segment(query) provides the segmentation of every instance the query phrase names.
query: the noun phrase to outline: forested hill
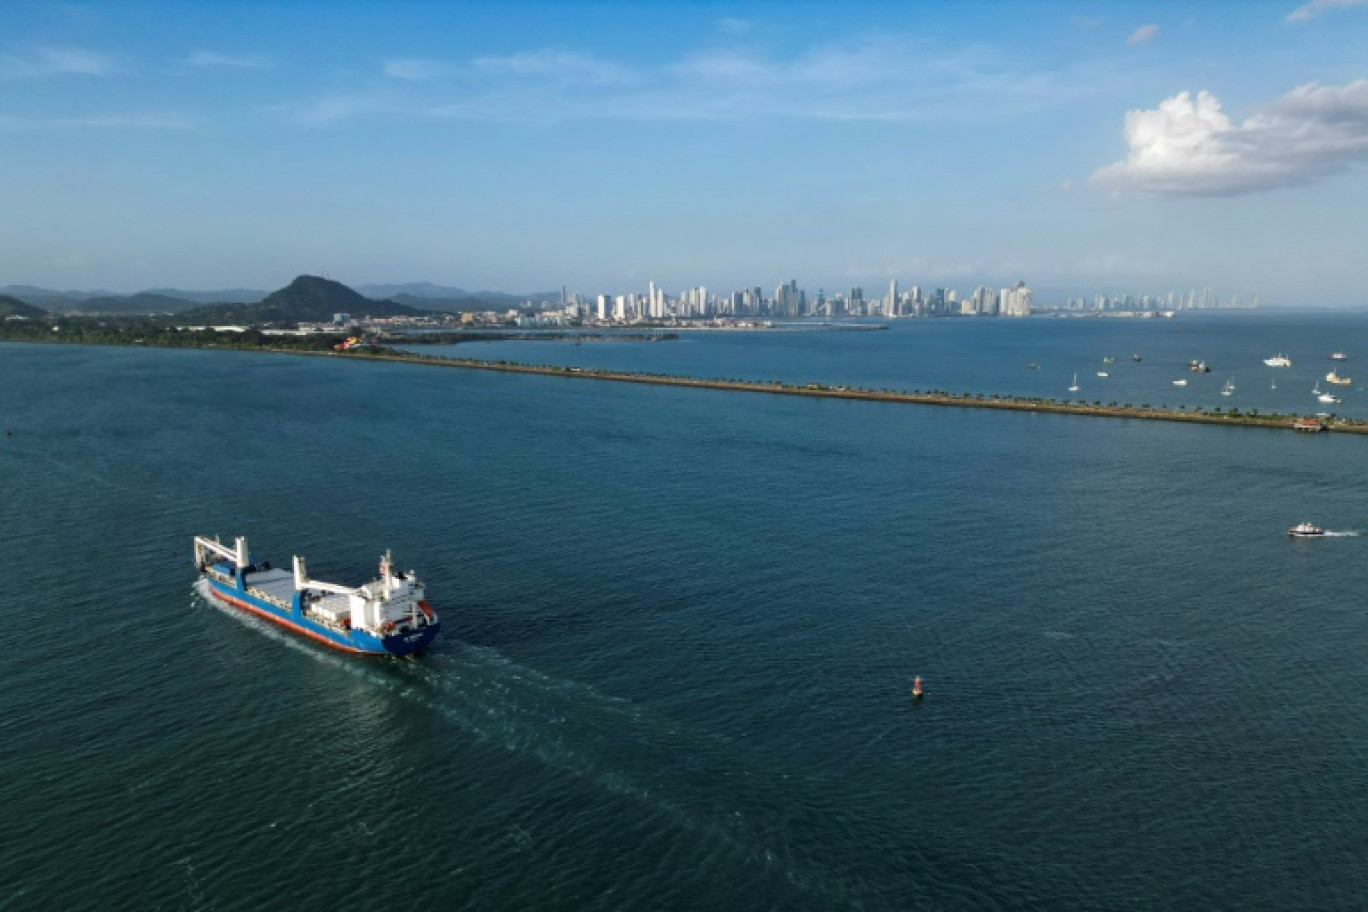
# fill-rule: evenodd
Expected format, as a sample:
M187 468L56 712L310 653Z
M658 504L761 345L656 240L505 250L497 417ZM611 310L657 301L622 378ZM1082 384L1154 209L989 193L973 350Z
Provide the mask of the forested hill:
M42 309L6 295L0 295L0 319L16 316L30 318L37 318L46 316L47 312Z
M342 283L319 277L305 275L297 278L287 286L268 295L258 303L209 305L185 311L178 315L178 320L196 324L244 324L259 325L330 321L337 313L346 313L355 318L368 317L421 316L432 312L410 307L387 300L368 299Z

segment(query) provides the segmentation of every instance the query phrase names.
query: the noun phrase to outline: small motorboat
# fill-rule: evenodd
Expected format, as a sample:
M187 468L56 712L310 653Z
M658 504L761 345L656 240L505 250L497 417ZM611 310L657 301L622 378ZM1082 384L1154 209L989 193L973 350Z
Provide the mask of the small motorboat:
M1173 385L1178 386L1188 386L1188 379L1177 379L1172 381Z
M1323 536L1325 533L1324 529L1309 522L1302 522L1288 529L1288 535L1294 537L1308 537Z
M1101 378L1110 378L1110 373L1106 371L1097 371L1096 375Z

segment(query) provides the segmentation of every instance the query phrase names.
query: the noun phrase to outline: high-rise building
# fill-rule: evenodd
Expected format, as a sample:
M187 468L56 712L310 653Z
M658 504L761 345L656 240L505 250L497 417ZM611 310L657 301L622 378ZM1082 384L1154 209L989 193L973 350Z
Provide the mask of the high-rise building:
M1011 289L1003 289L999 296L1000 305L1005 301L1005 307L1000 308L1002 315L1009 317L1022 317L1029 316L1031 312L1032 297L1030 289L1025 285L1024 281L1020 281Z

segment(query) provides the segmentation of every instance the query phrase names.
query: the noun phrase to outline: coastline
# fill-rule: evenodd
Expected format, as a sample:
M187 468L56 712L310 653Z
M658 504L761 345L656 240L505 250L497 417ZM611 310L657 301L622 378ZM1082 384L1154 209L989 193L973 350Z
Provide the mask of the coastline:
M1298 415L1262 415L1098 405L965 393L901 392L810 384L710 379L569 367L557 367L508 362L494 362L391 352L334 352L263 349L283 354L332 357L592 380L725 391L964 408L988 409L1107 418L1150 420L1293 431L1296 419L1314 417ZM1321 422L1323 431L1368 435L1368 422L1357 423L1342 419Z

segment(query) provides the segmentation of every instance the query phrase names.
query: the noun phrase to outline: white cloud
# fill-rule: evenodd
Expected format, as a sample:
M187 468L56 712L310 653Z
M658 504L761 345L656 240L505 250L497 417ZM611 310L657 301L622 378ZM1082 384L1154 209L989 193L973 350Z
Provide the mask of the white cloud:
M1160 26L1156 24L1145 24L1134 30L1125 41L1126 46L1135 46L1148 43L1158 36L1160 30Z
M525 79L549 79L557 82L599 84L625 83L634 81L634 76L628 68L609 61L571 52L555 51L536 51L498 57L483 57L475 59L470 66L477 72L484 75Z
M119 72L119 67L108 56L82 49L66 47L51 47L38 50L26 56L0 55L0 78L36 78L65 75L106 76Z
M906 36L878 34L836 42L794 56L778 57L738 48L703 49L687 57L639 67L568 50L538 50L450 63L428 60L393 60L384 66L390 79L379 93L374 86L320 100L298 115L303 123L320 123L361 116L385 115L548 124L582 120L727 122L758 118L867 122L968 121L1005 117L1069 103L1104 90L1115 77L1092 70L1088 63L1070 64L1063 71L1031 70L993 48L971 45L944 51Z
M0 115L0 129L19 130L78 129L119 129L171 131L190 129L195 125L192 119L176 112L133 112L97 114L65 117L35 118L19 118Z
M204 69L213 68L264 69L271 67L269 59L256 55L235 55L206 50L196 50L185 61L191 66Z
M46 123L51 126L74 128L108 128L170 130L184 130L193 126L193 122L185 116L172 112L149 112L145 113L126 113L95 115L54 119Z
M370 93L369 94L339 95L325 98L311 105L296 115L296 119L301 123L312 126L319 126L366 115L387 114L402 114L410 112L386 96Z
M421 82L438 79L451 74L454 68L450 64L436 60L415 58L391 60L386 62L383 67L385 74L392 78L408 81Z
M1290 13L1285 18L1286 22L1292 23L1309 21L1327 10L1363 6L1368 6L1368 0L1312 0Z
M1157 109L1126 112L1124 134L1130 151L1126 159L1095 171L1091 179L1093 186L1107 191L1144 193L1165 196L1200 195L1237 195L1305 183L1343 170L1357 162L1368 160L1368 82L1368 78L1340 86L1302 85L1237 125L1222 110L1219 98L1203 90L1194 97L1186 91L1162 102Z
M724 34L733 35L739 35L744 34L750 31L752 27L752 23L748 20L742 18L728 17L717 21L716 26L718 31Z

